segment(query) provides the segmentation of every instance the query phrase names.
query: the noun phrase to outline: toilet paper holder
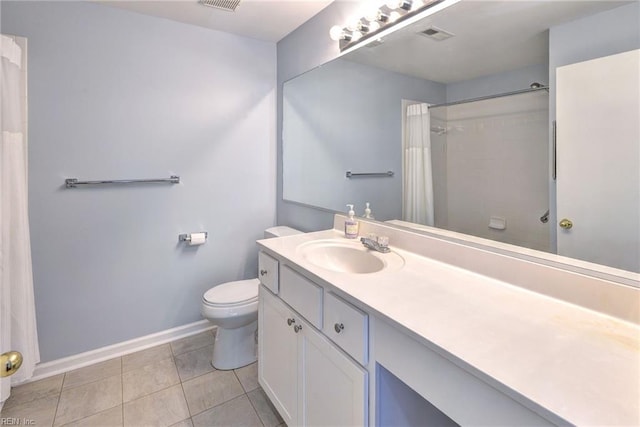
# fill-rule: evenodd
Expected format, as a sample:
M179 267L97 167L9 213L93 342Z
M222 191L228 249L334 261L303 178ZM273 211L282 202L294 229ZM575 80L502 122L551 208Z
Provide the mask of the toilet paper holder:
M185 233L183 234L179 234L178 239L179 242L191 242L192 238L191 233ZM198 232L200 233L204 233L205 239L205 241L208 237L208 232ZM194 233L192 234L196 234L198 233Z

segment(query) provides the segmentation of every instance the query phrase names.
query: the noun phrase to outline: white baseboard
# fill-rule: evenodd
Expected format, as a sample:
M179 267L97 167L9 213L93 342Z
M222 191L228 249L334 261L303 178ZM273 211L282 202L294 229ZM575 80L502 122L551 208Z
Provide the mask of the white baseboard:
M204 319L203 320L134 339L59 359L39 364L35 368L33 377L21 384L39 380L80 368L110 359L132 353L216 328L208 320Z

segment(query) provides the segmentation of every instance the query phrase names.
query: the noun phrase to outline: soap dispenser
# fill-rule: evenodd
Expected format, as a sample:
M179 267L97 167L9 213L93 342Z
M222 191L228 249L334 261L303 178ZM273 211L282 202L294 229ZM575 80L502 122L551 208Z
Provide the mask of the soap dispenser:
M373 215L372 215L369 202L366 202L366 206L364 211L364 215L363 217L367 219L374 219Z
M345 221L344 228L345 226L345 237L347 238L354 239L358 237L358 233L359 225L358 221L355 218L355 211L353 210L354 206L353 204L346 204L349 209L348 213L348 217Z

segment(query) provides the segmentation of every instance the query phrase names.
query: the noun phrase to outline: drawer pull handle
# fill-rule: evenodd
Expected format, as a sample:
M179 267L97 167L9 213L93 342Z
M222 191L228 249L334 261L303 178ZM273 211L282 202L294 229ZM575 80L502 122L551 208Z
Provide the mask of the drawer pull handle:
M260 275L263 276L269 273L268 272L268 271L263 269L260 270Z
M341 333L342 330L344 330L344 326L341 322L340 324L336 323L334 326L336 333Z
M287 324L290 326L295 323L295 319L293 318L288 318L287 320Z
M295 333L297 333L302 329L302 325L295 325L294 328Z

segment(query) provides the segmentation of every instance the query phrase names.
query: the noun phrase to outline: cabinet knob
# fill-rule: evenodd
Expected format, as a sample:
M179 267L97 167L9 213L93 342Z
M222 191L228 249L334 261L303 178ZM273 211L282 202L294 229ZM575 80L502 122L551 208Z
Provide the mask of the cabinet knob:
M295 323L295 319L293 318L288 318L287 320L287 324L290 326Z
M268 271L264 269L261 269L260 272L260 276L264 276L264 275L268 274Z
M344 325L341 323L336 323L334 326L336 333L340 333L343 329L344 331Z
M564 229L567 230L572 228L573 224L571 220L565 218L560 221L559 226Z
M302 329L302 325L295 325L294 328L295 333L297 333Z

